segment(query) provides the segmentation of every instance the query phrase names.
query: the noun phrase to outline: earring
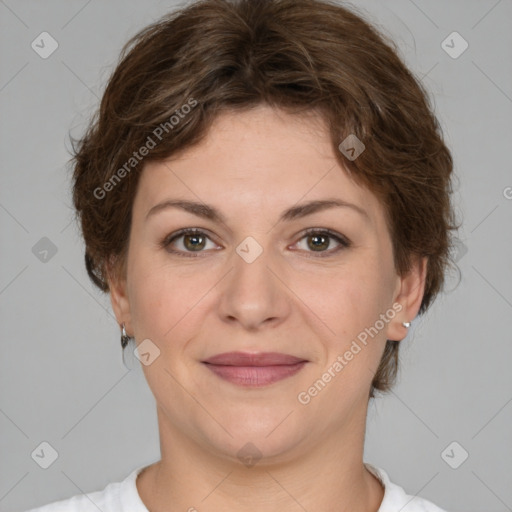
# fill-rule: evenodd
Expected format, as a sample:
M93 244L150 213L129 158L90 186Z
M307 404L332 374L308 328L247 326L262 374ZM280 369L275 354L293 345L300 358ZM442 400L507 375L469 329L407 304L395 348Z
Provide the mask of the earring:
M122 326L121 343L123 349L124 349L128 343L131 337L127 335L124 322L123 324L122 322Z
M409 328L411 324L410 322L402 322L402 324L405 328Z

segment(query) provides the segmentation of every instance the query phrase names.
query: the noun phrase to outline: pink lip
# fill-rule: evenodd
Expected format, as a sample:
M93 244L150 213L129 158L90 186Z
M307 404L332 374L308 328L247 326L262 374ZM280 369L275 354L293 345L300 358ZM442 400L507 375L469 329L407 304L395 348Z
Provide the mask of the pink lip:
M242 386L258 387L270 384L291 376L298 372L306 363L306 360L290 355L278 353L254 353L230 352L217 355L203 361L207 368L223 379Z
M228 352L216 355L207 359L202 362L219 365L242 366L262 366L285 365L289 365L301 362L306 360L297 357L282 353L268 352L253 353L235 352Z

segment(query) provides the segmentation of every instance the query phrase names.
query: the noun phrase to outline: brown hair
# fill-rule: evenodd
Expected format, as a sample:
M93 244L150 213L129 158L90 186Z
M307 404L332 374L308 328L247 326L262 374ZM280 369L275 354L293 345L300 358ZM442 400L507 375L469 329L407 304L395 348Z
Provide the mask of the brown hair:
M73 198L85 242L85 265L90 278L104 293L109 291L107 276L124 276L133 201L142 167L140 153L146 162L164 159L203 140L216 116L223 110L248 109L263 103L293 113L319 111L327 124L336 156L356 182L372 191L385 206L387 226L391 235L396 272L403 276L410 268L413 255L428 256L426 286L419 313L425 312L443 286L445 269L450 262L450 230L457 228L450 202L452 159L423 86L402 63L395 44L353 11L325 0L200 0L169 14L140 31L124 45L117 66L109 80L98 110L81 140L73 140ZM398 363L398 342L389 339L370 391L390 389L396 378ZM353 161L337 148L352 133L365 144L365 150Z

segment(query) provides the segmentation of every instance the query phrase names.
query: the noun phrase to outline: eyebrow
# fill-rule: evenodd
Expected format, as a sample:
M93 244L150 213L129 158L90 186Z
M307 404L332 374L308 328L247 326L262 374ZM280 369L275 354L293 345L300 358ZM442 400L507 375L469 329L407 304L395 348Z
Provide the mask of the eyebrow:
M295 220L330 208L338 207L349 208L359 213L368 220L370 220L368 213L360 206L337 198L331 199L315 200L291 207L282 213L279 222ZM146 220L157 213L170 208L176 208L181 209L202 218L226 224L226 220L223 214L217 208L203 203L187 200L174 200L170 199L159 203L152 207L146 215Z

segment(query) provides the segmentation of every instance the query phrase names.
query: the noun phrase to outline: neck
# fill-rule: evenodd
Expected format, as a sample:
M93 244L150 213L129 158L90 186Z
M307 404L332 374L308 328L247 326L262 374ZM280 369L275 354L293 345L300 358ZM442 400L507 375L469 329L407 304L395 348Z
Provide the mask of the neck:
M353 419L353 423L333 433L327 432L315 445L311 444L306 452L304 447L308 442L302 442L300 448L292 449L285 455L261 458L252 465L245 465L239 460L208 450L197 441L170 423L163 412L158 409L162 459L142 472L137 480L137 486L140 497L150 512L167 512L171 510L202 511L272 512L291 510L354 512L378 512L385 491L379 481L365 468L362 460L366 417Z

